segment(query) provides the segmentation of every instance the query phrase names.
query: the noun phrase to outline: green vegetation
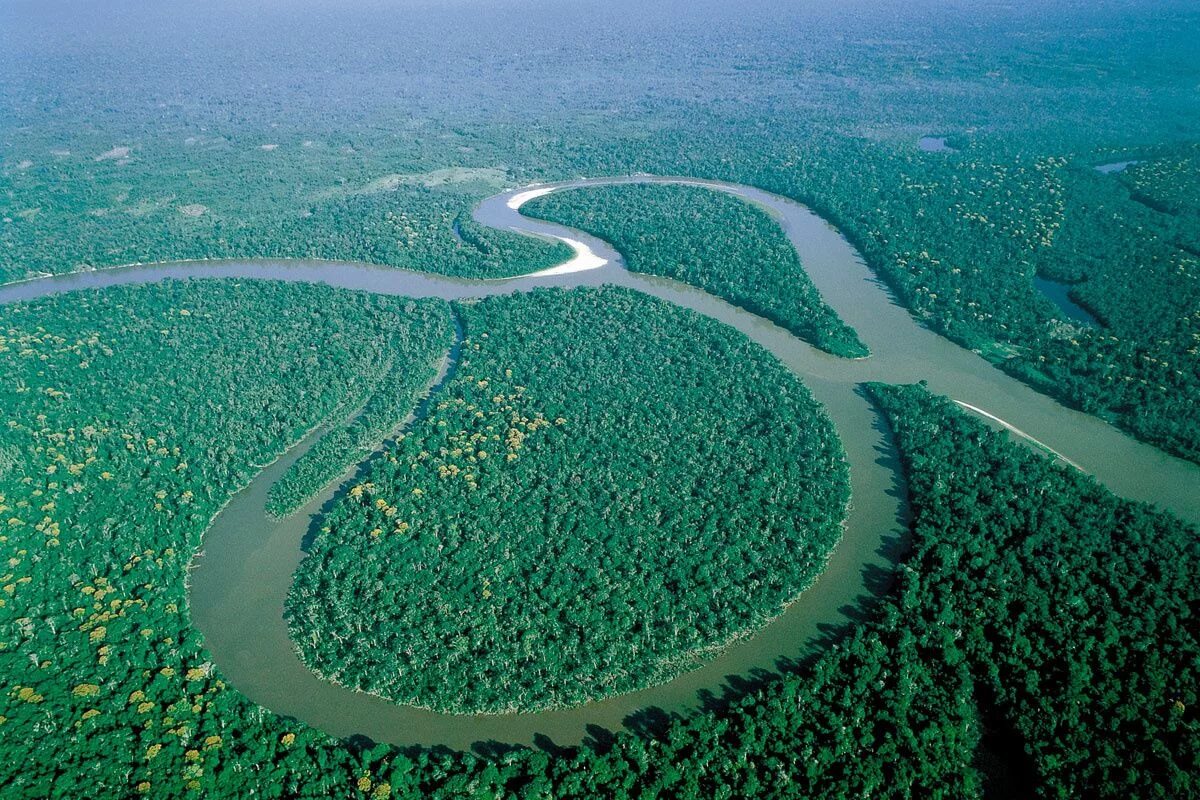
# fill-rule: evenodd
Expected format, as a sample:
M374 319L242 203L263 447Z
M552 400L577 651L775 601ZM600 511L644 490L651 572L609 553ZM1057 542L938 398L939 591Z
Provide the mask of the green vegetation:
M636 184L593 187L558 192L533 200L522 207L522 213L582 229L616 246L632 271L669 277L698 287L776 323L818 347L836 355L854 358L869 354L854 332L825 304L803 268L795 249L767 211L721 192L693 186Z
M762 183L765 187L806 199L850 236L873 268L887 280L914 315L945 335L988 356L1005 370L1066 403L1114 421L1140 437L1191 460L1200 460L1200 361L1195 357L1200 335L1200 258L1187 245L1200 205L1195 193L1187 206L1187 174L1195 171L1196 146L1161 147L1155 160L1115 175L1098 174L1083 156L1004 157L974 144L964 152L891 155L856 160L859 169L841 178L834 193L812 190L822 177L781 176ZM1071 296L1099 318L1103 328L1074 324L1031 287L1034 273L1076 284ZM1147 205L1144 199L1154 192L1176 199Z
M637 729L556 759L518 749L493 762L414 767L409 759L376 751L370 777L414 794L450 796L468 790L517 796L610 797L980 797L985 790L1004 796L1128 798L1193 796L1200 769L1194 746L1200 685L1177 665L1195 662L1199 541L1195 529L1168 515L1114 497L1083 475L1055 464L917 387L873 387L872 394L895 432L909 482L913 515L911 549L888 596L866 621L810 664L741 697L723 710L681 718L648 718Z
M379 371L373 376L364 376L362 390L368 397L361 409L349 419L336 425L290 467L269 490L267 508L270 513L283 516L297 509L334 478L363 459L393 431L415 406L418 395L427 388L436 375L438 355L446 353L452 344L453 332L443 302L407 301L401 304L386 300L373 310L379 329L369 346L379 359Z
M315 153L306 148L299 160L274 151L242 150L230 141L206 141L166 154L147 154L137 147L125 158L95 160L96 153L49 157L26 169L9 169L0 176L0 186L16 195L16 219L0 228L0 283L42 274L159 261L247 258L281 258L359 261L456 276L496 277L538 270L561 262L572 255L568 246L486 228L471 221L468 210L475 198L494 193L512 182L503 172L479 170L440 182L437 171L426 175L345 176L344 171L359 172L353 158L321 146ZM219 169L220 173L181 187L159 172L163 158L186 174ZM308 185L304 173L316 168L338 184L325 189ZM85 197L57 197L61 186L89 186ZM245 195L227 198L222 187L227 182L249 190ZM281 181L277 172L300 169L291 181ZM26 208L25 197L39 204ZM473 177L481 171L488 180Z
M187 619L182 577L202 530L231 492L302 433L350 404L348 374L365 383L382 362L370 343L388 341L404 303L315 286L205 281L84 293L7 307L0 351L7 423L0 431L1 543L8 561L0 595L0 724L8 754L1 779L7 796L87 795L327 797L589 796L976 796L1005 767L1035 785L1007 787L1024 796L1185 797L1195 793L1198 690L1195 676L1178 666L1196 661L1197 532L1170 517L1113 497L1079 474L1054 465L914 387L873 389L902 449L913 511L912 550L891 591L870 618L810 663L723 707L684 719L647 717L628 731L558 756L518 748L496 757L346 744L256 708L220 681ZM552 306L618 353L644 339L613 331L658 319L673 330L705 332L704 342L734 346L671 366L673 376L720 376L722 360L745 363L747 345L721 328L617 290L602 290L614 324L599 326L588 297L543 293L463 307L471 346L434 419L464 419L456 398L486 407L508 376L481 371L500 357L528 387L508 405L532 421L564 411L564 425L535 423L508 468L554 467L556 446L584 442L589 414L566 417L569 398L534 379L568 366L538 362L536 344L554 337L540 325L518 323L538 306ZM478 498L507 478L478 469ZM757 380L785 382L766 359ZM571 359L603 348L580 337ZM678 355L680 335L664 337L664 356ZM700 387L682 384L701 410ZM756 399L750 383L732 399ZM374 544L398 542L390 530Z
M216 676L188 619L185 601L186 567L212 517L229 496L290 444L331 414L357 402L349 392L376 381L404 318L411 315L419 332L446 306L293 284L203 281L79 293L5 307L0 337L1 404L5 417L0 437L0 552L6 564L0 585L0 721L6 756L1 782L6 796L123 795L146 789L179 797L188 785L207 785L220 761L265 734L255 728L264 719ZM432 349L413 362L426 373L440 353ZM277 723L264 740L275 741L287 731Z
M737 701L728 711L660 722L651 743L620 734L605 755L584 751L539 786L565 797L665 795L687 797L979 797L985 787L1002 797L1194 797L1200 768L1196 748L1200 686L1194 673L1179 668L1200 656L1196 619L1200 588L1200 540L1195 529L1166 514L1113 497L1091 479L1030 451L917 387L874 387L871 393L894 430L908 479L913 516L911 549L888 596L869 620L807 667Z
M566 253L561 247L472 226L469 209L496 189L529 181L644 172L737 180L802 200L837 224L919 319L1036 387L1188 459L1200 460L1197 292L1195 152L1200 131L1192 63L1200 14L1194 4L1173 1L1149 14L1143 4L1052 2L1053 13L991 1L980 10L870 1L855 13L793 4L716 7L663 20L646 4L606 5L610 44L637 55L614 66L607 47L579 48L579 30L596 30L586 3L542 17L538 0L526 14L476 16L430 7L398 19L365 2L346 9L334 25L322 16L225 9L245 25L237 40L200 13L139 12L137 31L100 7L65 16L32 3L13 13L0 33L0 123L6 144L0 167L0 279L144 260L264 256L358 259L456 275L497 277L549 266ZM1074 296L1107 324L1097 331L1073 325L1030 285L1034 273L1077 281ZM297 54L319 53L355 66L346 76L317 69ZM921 152L916 140L929 133L947 136L956 151ZM1100 176L1092 165L1131 158L1144 162L1120 173ZM199 94L182 101L180 71ZM217 73L194 71L217 59Z
M576 704L668 680L775 615L816 576L837 540L850 489L835 432L799 382L763 350L721 324L629 290L607 288L498 297L460 306L466 333L461 364L432 409L335 507L299 572L287 607L292 633L307 663L328 679L412 704L457 712L527 710Z
M1031 770L1044 797L1185 797L1194 795L1200 762L1195 743L1200 730L1200 680L1185 666L1200 659L1197 612L1200 607L1200 537L1195 529L1167 514L1114 497L1087 476L1028 451L917 388L874 387L873 395L893 425L906 469L913 506L914 546L897 596L916 636L951 651L969 666L987 732L1022 755L1014 773Z
M1091 165L1122 153L1051 138L1015 144L999 136L963 135L959 152L919 153L907 139L875 142L782 123L769 134L754 133L752 149L740 149L748 121L711 120L708 128L656 134L651 144L594 127L597 142L584 150L515 151L508 128L497 127L485 142L471 136L471 146L499 160L524 162L532 167L510 173L509 184L532 176L551 178L644 171L724 179L752 184L803 201L837 225L920 321L961 344L980 351L1010 373L1070 405L1100 415L1176 455L1200 461L1200 365L1193 352L1199 340L1196 222L1195 143L1139 145L1131 153L1147 159L1119 174L1099 175ZM309 198L280 193L285 185L321 193L341 180L362 188L389 176L392 153L380 145L370 158L328 144L244 155L226 141L191 149L135 150L130 163L91 160L101 145L77 155L39 159L26 169L0 168L0 185L11 207L0 233L0 274L12 280L43 271L161 259L248 256L354 259L455 275L493 277L551 266L567 255L563 248L477 227L468 220L472 204L495 190L493 183L453 183L429 188L400 184L376 191ZM1104 322L1098 330L1072 323L1031 285L1035 273L1076 284L1071 296ZM170 175L204 173L208 213L188 218L174 205L153 206L156 198L194 199L188 187L174 186ZM154 210L109 213L108 193ZM421 155L413 169L427 169L427 161L457 157L439 148ZM222 188L227 170L250 195L230 195ZM453 237L457 218L463 241Z
M422 4L403 13L370 1L298 14L289 5L14 2L0 27L0 280L136 261L259 256L357 259L449 274L493 277L550 266L563 248L479 228L468 219L472 204L504 186L587 175L680 174L748 183L804 201L840 228L916 317L1037 387L1184 457L1200 461L1197 175L1196 2L909 3L807 4L524 3L518 13L473 13L460 4ZM256 707L220 681L187 618L184 590L187 560L222 501L304 432L363 403L380 380L396 306L352 293L244 282L111 290L0 308L0 508L0 643L1 793L6 797L716 797L979 796L985 783L1000 796L1191 797L1197 788L1196 530L1115 498L1076 474L1055 468L914 388L875 390L903 448L914 510L912 553L877 612L813 661L720 709L685 719L639 718L633 729L563 755L520 749L493 756L345 743ZM1103 321L1095 331L1071 324L1030 285L1035 273L1073 283L1073 296ZM536 427L525 454L553 452L585 417ZM957 152L919 152L917 137L946 134ZM1106 176L1091 167L1130 158L1142 163ZM1004 786L1000 767L1034 785ZM544 414L549 394L529 399Z
M1114 418L1133 433L1194 461L1200 461L1200 357L1200 216L1200 146L1157 149L1156 158L1113 175L1103 175L1081 165L1064 173L1066 205L1061 229L1037 267L1044 275L1074 283L1072 297L1103 320L1106 328L1096 331L1057 326L1035 346L1003 365L1016 376L1087 411Z

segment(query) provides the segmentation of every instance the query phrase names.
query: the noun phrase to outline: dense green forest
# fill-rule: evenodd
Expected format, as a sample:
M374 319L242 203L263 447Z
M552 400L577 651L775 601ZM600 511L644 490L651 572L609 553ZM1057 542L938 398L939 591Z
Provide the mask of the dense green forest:
M824 302L805 272L794 247L768 212L722 192L692 186L637 184L595 187L557 192L525 203L522 213L585 230L612 244L625 258L632 271L673 278L696 286L778 324L794 334L831 353L851 358L869 355L853 331Z
M1087 476L1021 448L917 388L874 388L873 394L893 426L906 469L913 506L914 549L905 566L899 605L921 616L913 630L931 641L949 642L970 668L986 732L1024 745L1020 761L1010 766L1036 774L1043 795L1057 797L1189 797L1197 791L1200 682L1185 666L1199 658L1200 540L1197 530L1162 512L1115 498Z
M737 139L742 123L716 119L704 134L668 129L650 150L636 140L604 138L561 158L553 147L538 153L544 177L648 171L737 180L802 200L837 224L918 318L938 331L981 352L1016 376L1073 406L1110 418L1137 435L1194 461L1200 451L1200 362L1194 353L1200 332L1195 188L1185 177L1195 173L1196 145L1145 147L1153 158L1117 174L1099 174L1091 166L1104 155L1063 146L1032 154L994 137L964 136L962 151L921 153L904 142L872 142L824 133L780 141L756 131L753 150L735 162L722 155ZM246 165L243 185L257 186L256 169L294 173L293 182L355 179L362 192L309 205L300 197L258 194L260 204L242 221L185 217L173 206L137 214L100 214L85 198L71 199L72 187L112 187L114 194L162 194L163 163L196 164L190 172L229 168L228 143L215 143L203 151L165 154L124 165L65 157L23 169L7 166L0 174L12 209L1 231L0 260L12 258L8 276L138 261L262 255L354 259L470 276L513 274L548 266L567 255L563 249L481 228L468 220L470 204L493 190L494 184L454 183L428 189L393 183L358 155L315 156L303 147L288 155L273 151L284 166ZM1033 288L1034 273L1074 282L1072 296L1103 321L1099 329L1075 324ZM428 215L406 231L397 232L395 218ZM80 247L101 247L106 254L75 254ZM532 158L499 150L497 158ZM529 172L513 172L506 183L516 182ZM387 190L365 190L380 179Z
M382 309L376 312L381 323L389 323L394 327L379 333L392 337L382 342L374 341L369 345L378 352L382 367L371 382L359 387L367 397L362 406L346 420L335 425L309 450L296 460L269 490L267 511L281 517L297 509L328 483L368 455L396 428L415 406L417 396L427 388L436 375L438 356L449 351L454 335L444 302L410 301L389 314Z
M960 153L927 153L892 157L893 165L859 161L862 170L840 177L839 197L823 197L793 177L778 179L762 176L760 185L805 198L846 233L918 318L951 338L984 354L1005 370L1073 406L1114 421L1140 437L1194 461L1200 458L1200 363L1196 351L1200 338L1200 259L1186 242L1193 234L1200 195L1175 201L1177 206L1144 201L1156 192L1187 198L1187 178L1176 177L1195 171L1197 146L1159 148L1156 160L1130 168L1130 174L1100 174L1083 155L1003 158L973 145ZM1031 287L1036 273L1074 283L1071 295L1103 322L1099 328L1074 323ZM855 207L865 195L872 198L872 208ZM882 181L884 169L901 173ZM1136 190L1128 181L1143 181Z
M211 281L104 290L6 307L0 356L6 375L0 469L7 569L0 608L0 661L8 684L0 697L5 796L89 795L324 797L487 796L978 796L985 783L1021 796L1184 797L1195 794L1198 686L1182 665L1196 660L1197 531L1166 515L1115 498L1079 474L1053 464L915 387L873 389L903 455L913 514L911 550L887 599L823 654L725 705L686 719L648 715L629 731L597 736L581 750L556 753L514 748L489 756L344 743L254 707L220 680L187 620L182 575L205 526L227 496L283 447L348 402L346 375L372 375L405 303L319 287ZM551 334L517 324L516 310L566 298L544 294L464 308L472 344L460 369L479 383L494 337L479 327L508 321L508 333L531 343ZM524 436L517 465L556 436L570 441L583 417ZM714 326L709 341L730 341ZM1004 771L1024 782L1005 786Z
M403 345L419 371L428 375L442 351L430 342L431 321L447 319L445 303L414 301L293 284L202 281L71 294L3 308L0 344L4 424L0 431L0 544L6 564L0 597L0 722L6 758L1 782L4 796L112 796L147 790L178 795L187 784L211 780L210 765L236 746L229 728L239 719L263 718L216 675L188 618L185 597L187 566L205 528L224 501L285 448L318 423L363 401L356 393L377 382L394 346ZM413 345L404 345L403 324L413 319Z
M819 573L839 536L849 492L846 466L833 429L799 381L746 337L714 321L629 290L610 287L501 296L459 306L466 336L455 378L437 395L432 411L385 454L330 514L297 576L287 609L293 638L307 663L326 678L410 704L457 712L523 710L572 705L668 680L774 616Z
M139 149L120 159L93 153L50 157L28 167L5 170L0 186L40 204L31 209L18 199L13 210L17 218L0 229L0 282L36 275L134 263L256 257L360 261L460 276L495 277L533 271L559 263L572 255L567 246L482 227L471 220L467 210L476 198L493 193L512 181L503 170L433 169L425 173L372 175L354 182L334 176L347 166L325 148L304 148L299 163L288 163L284 154L254 148L240 153L231 141L206 139L180 151L149 155ZM164 160L193 179L180 187L160 173ZM227 182L251 189L229 202L223 187ZM306 186L314 168L335 186ZM82 197L62 196L63 187L87 186ZM220 164L220 175L198 176ZM279 181L280 173L294 173L292 181Z

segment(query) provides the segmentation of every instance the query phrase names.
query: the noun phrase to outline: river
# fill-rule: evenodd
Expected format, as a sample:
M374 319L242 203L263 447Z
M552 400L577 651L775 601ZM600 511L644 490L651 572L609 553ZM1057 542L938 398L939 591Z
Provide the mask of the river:
M1094 476L1118 495L1159 505L1192 522L1200 522L1200 468L1132 439L1099 419L1067 408L1008 376L981 357L918 325L837 231L803 205L751 187L681 178L635 176L581 180L510 190L481 202L474 215L481 224L567 241L577 253L568 264L516 279L467 281L362 264L278 261L187 262L126 267L56 276L0 286L0 304L73 290L186 277L229 277L313 282L396 295L458 299L510 293L545 286L575 287L617 283L726 322L766 348L803 380L835 424L850 463L852 499L843 537L818 580L769 625L729 647L706 664L663 685L564 710L504 715L449 715L410 708L322 681L301 663L288 636L282 610L307 532L350 474L334 482L304 508L280 522L264 512L267 489L321 434L310 434L237 494L214 520L191 567L188 609L223 677L253 701L338 736L362 735L383 742L466 748L494 742L575 744L589 736L589 726L617 730L628 716L648 707L683 713L748 676L820 651L837 627L853 621L883 588L906 535L907 507L898 457L885 426L860 391L863 381L902 383L926 380L931 389L1023 433ZM550 191L621 182L671 182L705 186L733 194L766 208L785 231L822 296L872 350L869 358L849 361L818 351L775 325L697 289L671 280L629 273L611 245L578 231L522 216L517 209L525 199Z

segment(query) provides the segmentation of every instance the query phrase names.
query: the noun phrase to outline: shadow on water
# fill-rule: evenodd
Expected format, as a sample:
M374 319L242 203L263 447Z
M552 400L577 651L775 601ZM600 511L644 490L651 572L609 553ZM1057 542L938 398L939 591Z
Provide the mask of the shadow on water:
M883 414L874 404L869 392L863 385L855 388L855 393L867 400L873 411L872 429L879 434L880 442L873 448L878 457L873 462L891 476L891 486L885 490L886 495L896 499L895 529L899 535L884 537L877 553L892 569L887 572L894 575L894 570L907 556L911 546L910 528L911 524L911 507L905 470L895 440L894 433ZM877 590L872 589L878 598L891 589L891 582Z
M350 751L358 753L369 751L379 744L369 737L361 734L354 734L342 740Z
M616 741L615 733L599 725L593 724L589 724L585 727L586 735L582 745L595 752L603 754L611 751Z
M494 740L488 740L486 741L476 742L471 748L472 752L481 757L492 760L499 760L510 754L528 749L523 745L501 742Z
M635 735L647 739L662 740L667 734L673 722L684 719L684 715L674 712L670 712L658 707L650 706L629 715L622 721L626 728ZM702 691L701 695L708 694Z
M556 744L547 734L536 734L533 738L533 746L553 757L566 757L576 752L577 748L572 746L564 746Z
M884 492L897 501L892 535L884 534L875 553L877 562L864 564L860 572L865 593L857 596L854 602L841 607L839 611L848 620L848 624L827 623L821 627L825 634L815 648L820 654L847 636L853 628L871 621L880 603L890 595L896 579L896 570L907 557L911 547L910 523L911 509L904 469L891 427L875 404L865 386L860 385L855 388L855 393L866 400L871 408L873 417L871 427L879 436L879 442L872 448L877 457L873 460L890 478L891 485Z
M427 390L408 417L391 435L379 444L369 456L361 460L353 472L339 484L336 489L310 516L309 525L301 543L301 548L305 554L311 553L311 548L320 532L324 520L351 487L363 481L373 469L378 456L395 446L397 437L425 418L431 405L445 387L456 375L464 340L464 330L459 312L451 305L451 316L454 334L454 340L448 352L443 373Z

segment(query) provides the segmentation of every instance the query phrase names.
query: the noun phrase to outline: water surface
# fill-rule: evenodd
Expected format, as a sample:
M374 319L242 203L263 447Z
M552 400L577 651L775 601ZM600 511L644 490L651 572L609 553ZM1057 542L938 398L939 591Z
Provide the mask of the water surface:
M1093 314L1070 298L1069 294L1072 284L1061 282L1035 275L1033 281L1034 287L1055 304L1067 319L1071 321L1095 327L1100 326L1100 322Z
M1118 173L1123 171L1130 166L1142 163L1138 160L1127 160L1107 163L1095 166L1094 169L1103 174L1109 174Z
M941 136L923 136L918 141L918 146L921 151L928 152L957 152L956 148L951 147L947 143L947 137Z

